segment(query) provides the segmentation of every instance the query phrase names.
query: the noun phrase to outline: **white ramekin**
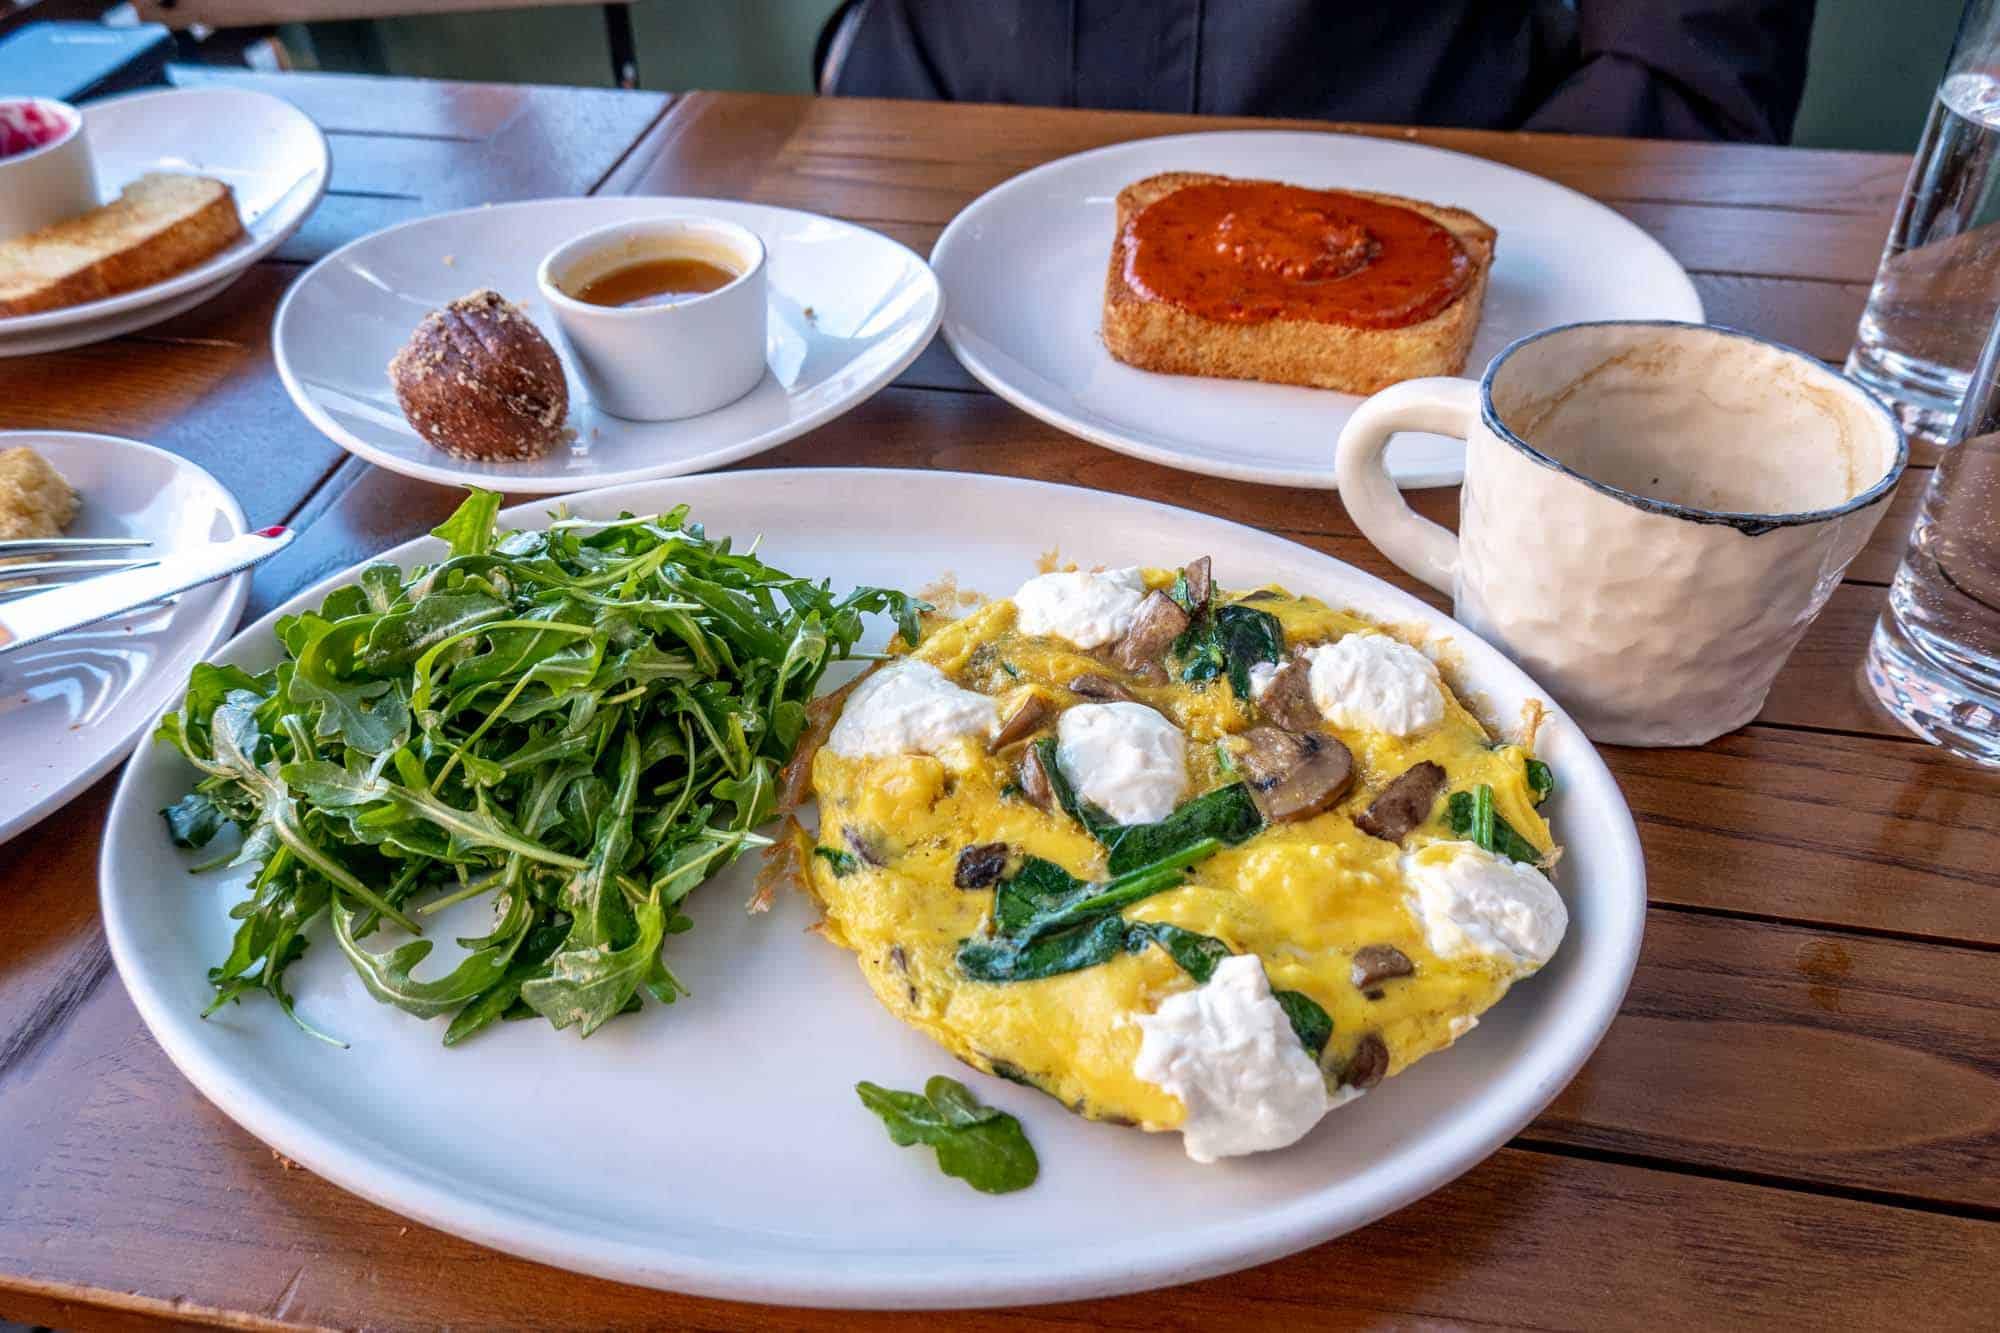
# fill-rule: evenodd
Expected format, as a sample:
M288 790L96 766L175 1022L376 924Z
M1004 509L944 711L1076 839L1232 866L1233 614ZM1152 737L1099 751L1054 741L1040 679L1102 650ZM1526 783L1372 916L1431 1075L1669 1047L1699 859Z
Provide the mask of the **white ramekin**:
M59 138L27 152L0 159L0 240L10 239L78 215L96 207L99 201L83 115L67 104L44 98L4 97L0 104L33 103L67 123L69 129Z
M616 224L586 233L554 250L541 263L536 281L595 405L616 416L642 421L675 420L713 411L745 395L763 378L766 366L766 253L756 233L736 224L707 218L665 218ZM582 302L569 294L596 278L630 264L667 256L704 259L738 271L739 277L719 289L661 306L608 307Z

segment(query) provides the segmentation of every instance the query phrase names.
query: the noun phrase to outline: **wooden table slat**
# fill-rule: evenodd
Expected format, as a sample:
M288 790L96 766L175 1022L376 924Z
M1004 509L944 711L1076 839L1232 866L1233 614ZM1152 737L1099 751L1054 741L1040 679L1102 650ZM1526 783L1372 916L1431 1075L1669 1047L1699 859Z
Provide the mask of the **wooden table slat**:
M1147 1298L951 1317L954 1329L1078 1328L1251 1327L1304 1318L1352 1326L1413 1318L1531 1328L1597 1328L1680 1322L1696 1327L1819 1324L1830 1310L1862 1327L1894 1320L1927 1297L1926 1326L1977 1328L2000 1298L2000 1225L1951 1215L1542 1153L1504 1150L1465 1177L1367 1228L1286 1261ZM288 1165L225 1122L142 1037L122 988L97 987L69 1020L61 1060L38 1065L9 1089L9 1111L31 1151L0 1160L0 1182L15 1202L0 1218L0 1271L116 1306L126 1291L173 1296L193 1315L220 1310L302 1324L495 1325L588 1329L639 1319L715 1329L849 1328L854 1316L781 1311L635 1291L503 1256L407 1222ZM876 1317L875 1326L935 1327L937 1316ZM0 1291L0 1312L46 1309Z

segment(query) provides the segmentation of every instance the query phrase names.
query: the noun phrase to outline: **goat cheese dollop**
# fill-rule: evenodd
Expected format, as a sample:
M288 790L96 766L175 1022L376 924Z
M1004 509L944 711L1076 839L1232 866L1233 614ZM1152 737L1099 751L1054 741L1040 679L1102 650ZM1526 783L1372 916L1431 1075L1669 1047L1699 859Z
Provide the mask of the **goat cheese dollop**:
M1405 904L1424 930L1429 948L1442 959L1481 953L1517 973L1531 972L1547 961L1563 939L1568 921L1566 907L1554 887L1540 869L1495 855L1468 841L1433 843L1402 855L1399 864L1409 892Z
M1328 721L1344 729L1381 731L1397 737L1405 737L1439 723L1445 712L1438 668L1421 651L1384 634L1349 634L1332 644L1315 646L1307 651L1310 691L1316 706Z
M1197 1162L1285 1147L1303 1137L1336 1102L1328 1093L1320 1071L1276 1001L1259 958L1240 953L1220 961L1206 984L1167 997L1154 1013L1136 1017L1143 1034L1133 1073L1179 1099L1188 1112L1182 1129L1185 1153Z
M997 706L993 698L957 686L932 664L907 658L876 672L855 689L826 743L831 752L849 758L878 758L910 753L934 754L964 737L990 738L998 725Z
M1041 575L1026 581L1013 597L1020 632L1061 638L1082 649L1095 648L1121 638L1131 626L1134 614L1148 592L1141 569L1129 568L1102 572L1069 571Z
M1180 729L1154 709L1135 702L1078 705L1063 712L1057 727L1057 764L1080 796L1121 824L1153 823L1169 816L1187 793L1186 738Z

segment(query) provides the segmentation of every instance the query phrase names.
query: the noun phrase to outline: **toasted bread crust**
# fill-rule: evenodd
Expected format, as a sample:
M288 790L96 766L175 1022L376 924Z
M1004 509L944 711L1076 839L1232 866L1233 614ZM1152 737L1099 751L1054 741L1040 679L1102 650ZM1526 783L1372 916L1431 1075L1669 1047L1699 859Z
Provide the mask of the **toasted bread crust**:
M0 317L23 315L65 307L143 288L191 268L228 246L244 233L230 187L213 179L152 173L130 184L115 202L0 245Z
M1234 178L1198 173L1163 173L1132 184L1117 195L1117 222L1106 280L1102 337L1113 357L1138 368L1158 372L1265 381L1367 394L1409 378L1458 373L1464 366L1478 324L1497 237L1495 230L1471 212L1393 195L1355 190L1347 193L1413 210L1451 231L1475 263L1475 276L1465 291L1435 317L1398 329L1373 329L1284 318L1242 325L1208 319L1135 291L1124 279L1124 238L1129 221L1148 204L1188 185L1234 182Z

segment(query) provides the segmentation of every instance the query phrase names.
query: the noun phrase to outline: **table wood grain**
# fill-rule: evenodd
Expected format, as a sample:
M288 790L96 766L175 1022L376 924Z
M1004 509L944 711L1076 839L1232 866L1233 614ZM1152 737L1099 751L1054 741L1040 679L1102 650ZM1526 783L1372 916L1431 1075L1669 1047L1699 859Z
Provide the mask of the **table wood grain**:
M1244 1273L1140 1297L953 1318L965 1329L1346 1326L1632 1327L1733 1324L1990 1326L2000 1287L2000 779L1913 741L1873 705L1858 667L1927 473L1920 465L1751 725L1698 750L1606 750L1641 828L1652 900L1641 964L1621 1015L1581 1075L1509 1147L1444 1190L1361 1232ZM110 970L91 891L107 783L0 851L0 1315L74 1326L663 1326L774 1329L935 1326L933 1319L770 1310L635 1290L502 1256L402 1220L284 1163L206 1104L161 1056ZM1040 161L1123 139L1260 121L695 93L631 116L596 93L287 76L260 81L334 128L336 188L303 255L399 216L537 191L533 155L564 127L595 126L592 157L553 188L738 197L851 217L926 251L944 222L979 192ZM268 324L297 266L274 261L199 309L139 336L0 366L0 426L58 425L145 435L216 470L253 511L303 528L298 543L256 575L250 614L439 521L454 495L345 458L291 410L269 364ZM1712 318L1788 342L1835 363L1843 359L1908 160L1889 155L1362 126L1294 125L1400 137L1512 164L1598 197L1659 237L1691 270ZM942 468L1040 478L1193 506L1292 538L1441 603L1374 552L1331 493L1204 480L1085 445L985 394L938 343L886 391L839 421L743 465ZM1452 522L1455 491L1417 492L1420 510Z

